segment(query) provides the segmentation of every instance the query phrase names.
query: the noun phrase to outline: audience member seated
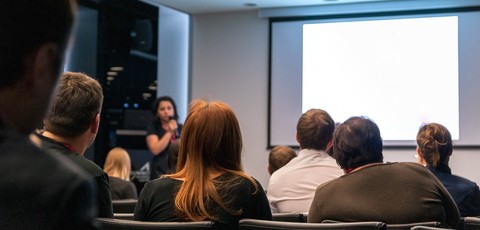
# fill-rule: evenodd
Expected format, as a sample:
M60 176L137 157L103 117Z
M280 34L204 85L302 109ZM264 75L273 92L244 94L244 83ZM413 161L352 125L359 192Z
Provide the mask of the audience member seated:
M226 229L233 229L238 228L238 221L243 218L249 218L271 220L272 216L263 188L259 182L244 172L241 164L242 160L242 141L240 127L235 114L228 105L222 102L208 102L200 100L192 102L189 114L184 124L178 159L178 168L176 173L163 175L161 178L148 182L141 191L134 215L134 220L149 221L215 221L219 228Z
M319 109L312 109L302 114L297 123L297 131L296 138L300 146L300 151L297 157L271 175L267 191L267 196L273 213L283 213L287 212L300 213L307 213L314 196L316 187L325 182L343 175L342 171L333 158L326 153L327 147L331 141L335 127L335 123L331 117L326 111Z
M460 214L454 201L444 186L424 167L414 162L394 163L383 163L383 144L378 126L372 121L367 118L359 117L352 117L347 120L336 129L333 139L333 156L346 174L339 178L320 185L317 189L308 214L308 222L321 222L325 220L330 220L346 222L357 221L379 221L387 224L400 224L437 221L456 229L460 222Z
M44 0L40 1L22 0L1 0L0 5L0 161L0 229L27 229L31 230L42 229L56 230L67 229L94 229L94 219L96 212L93 196L94 185L85 172L65 157L52 153L43 151L29 139L30 134L41 122L50 103L52 94L56 87L75 17L76 2L68 0Z
M138 198L136 186L130 181L131 163L130 158L128 153L124 148L116 147L111 149L107 155L106 160L104 166L104 171L108 174L109 178L109 183L112 200L127 199L136 199Z
M267 172L268 171L270 175L272 174L280 168L287 164L291 160L296 157L297 157L297 153L291 148L287 146L279 145L280 146L276 146L270 151L269 156L269 164L267 168Z
M57 152L67 157L91 175L95 179L97 186L97 201L99 213L99 217L113 217L112 204L108 176L98 165L84 157L85 150L94 142L99 127L100 119L100 112L103 100L103 94L102 89L98 81L82 73L65 72L60 79L58 87L53 103L44 120L44 130L43 134L39 136L42 141L42 146L44 150Z
M422 126L419 130L417 136L417 154L420 160L422 160L426 163L426 167L440 180L447 189L452 197L455 201L460 212L461 216L480 216L480 190L476 183L460 176L452 175L449 165L449 160L453 151L453 147L451 135L447 128L440 124L436 123L430 123Z

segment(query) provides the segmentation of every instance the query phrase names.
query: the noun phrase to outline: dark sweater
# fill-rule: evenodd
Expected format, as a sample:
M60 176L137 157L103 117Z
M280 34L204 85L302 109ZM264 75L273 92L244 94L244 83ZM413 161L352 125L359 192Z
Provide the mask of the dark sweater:
M230 200L226 206L233 210L242 210L241 215L233 215L222 209L217 204L207 204L207 210L217 218L216 223L219 229L237 229L239 220L243 218L247 218L271 220L272 216L268 202L263 189L258 181L256 181L258 191L254 193L255 189L254 185L248 180L242 177L236 176L222 176L216 179L225 183L229 183L233 186L224 186L229 189L218 192L224 201ZM182 182L180 181L168 178L160 178L147 183L141 191L134 215L134 220L151 221L186 221L176 217L174 205L175 194L179 189Z
M99 217L113 217L113 212L109 182L108 175L97 165L93 162L75 152L71 151L68 147L49 138L41 135L39 135L42 141L42 148L46 151L54 151L60 153L64 156L68 158L94 178L97 186L97 191L96 198L97 196L98 214Z
M387 164L372 165L345 175L320 185L317 189L308 216L308 222L321 222L325 220L333 220L346 222L361 221L379 221L389 224L416 223L417 222L436 221L444 223L453 228L457 227L460 221L460 215L454 201L442 183L423 166L416 163L385 163Z
M28 138L18 134L13 130L5 129L0 122L0 176L0 222L0 229L30 230L43 229L59 230L64 229L96 229L94 222L96 211L94 196L94 183L83 170L61 155L43 151L32 144Z
M115 177L109 177L109 182L111 194L112 196L112 200L131 199L138 199L138 196L136 187L132 182L128 181Z
M447 189L456 203L459 209L461 216L465 217L468 216L480 216L480 192L479 188L476 183L460 176L452 175L449 167L443 164L442 166L435 168L431 166L426 166L442 183Z

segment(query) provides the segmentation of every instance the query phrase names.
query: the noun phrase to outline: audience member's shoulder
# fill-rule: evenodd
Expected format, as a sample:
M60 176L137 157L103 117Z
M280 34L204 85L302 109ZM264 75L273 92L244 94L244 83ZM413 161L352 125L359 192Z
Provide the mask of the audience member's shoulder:
M18 166L17 162L34 162L34 164L28 164L28 171L33 172L37 171L42 174L49 171L49 175L55 175L54 178L66 177L84 179L88 178L84 171L74 164L67 158L60 154L44 151L32 143L28 138L13 133L8 135L1 135L0 148L3 156L2 163L7 166ZM7 163L12 161L12 164Z
M69 173L75 177L86 179L90 180L90 177L87 171L83 168L78 165L69 158L63 155L55 150L48 151L40 150L41 151L47 156L54 159L53 163L54 162L56 162L59 168L60 167L67 174Z
M352 175L353 174L344 174L337 178L332 179L324 182L317 186L316 191L319 190L326 188L333 187L331 188L335 188L340 184L341 184L343 179L342 178Z
M479 189L478 185L475 182L468 179L467 178L456 175L451 175L454 177L455 177L458 182L457 183L458 186L462 186L467 190L473 191L476 190L478 191Z
M428 169L424 166L418 163L414 162L387 162L390 164L398 166L396 167L405 168L409 168L422 171L428 171Z
M143 189L154 191L159 190L157 189L165 190L172 189L176 186L180 185L182 182L182 181L174 179L167 177L161 177L150 181L145 184Z
M3 168L13 173L12 177L16 178L25 182L32 180L43 181L49 181L49 184L68 184L70 188L80 185L78 184L91 183L86 172L63 155L45 151L36 146L27 138L13 134L14 135L1 136L3 137L0 143L0 150L2 153L0 158L4 166ZM38 175L34 178L22 178L22 175L27 175L27 174L16 174L13 172L25 170L25 168L19 166L19 163L25 164L25 162L34 162L34 164L28 164L28 168L29 175ZM18 167L20 168L11 168L13 167Z
M415 162L398 162L393 164L397 165L396 166L397 170L401 172L405 172L414 173L422 177L430 177L434 180L437 180L436 176L427 169L428 168L424 166Z
M87 172L95 177L102 176L107 176L107 175L100 166L99 166L92 161L85 157L78 154L75 154L70 157L71 161L72 160Z

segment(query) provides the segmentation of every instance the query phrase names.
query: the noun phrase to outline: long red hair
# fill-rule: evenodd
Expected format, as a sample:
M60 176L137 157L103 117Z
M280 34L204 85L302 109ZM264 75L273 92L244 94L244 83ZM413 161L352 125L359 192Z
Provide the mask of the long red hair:
M178 172L174 174L164 176L183 181L182 185L175 197L175 207L178 215L182 218L194 221L209 220L216 220L215 214L209 212L206 207L208 203L213 202L217 204L223 209L235 215L241 214L241 210L231 210L227 208L218 191L218 187L221 186L214 178L225 173L229 173L243 177L249 180L256 186L255 180L244 173L241 162L242 144L242 139L239 124L235 115L231 108L226 104L222 102L208 102L201 100L196 100L191 103L190 112L186 120L182 130L181 142L177 165Z

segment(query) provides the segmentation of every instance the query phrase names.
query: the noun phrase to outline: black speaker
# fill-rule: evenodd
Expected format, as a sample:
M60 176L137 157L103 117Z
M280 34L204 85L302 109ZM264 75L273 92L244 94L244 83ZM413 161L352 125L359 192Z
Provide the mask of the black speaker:
M133 42L133 44L132 49L145 52L151 52L151 50L153 46L153 31L152 24L151 20L147 19L141 19L135 21L134 29L132 30L131 35Z

